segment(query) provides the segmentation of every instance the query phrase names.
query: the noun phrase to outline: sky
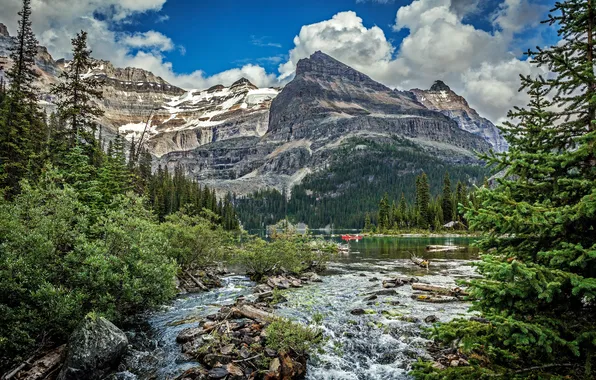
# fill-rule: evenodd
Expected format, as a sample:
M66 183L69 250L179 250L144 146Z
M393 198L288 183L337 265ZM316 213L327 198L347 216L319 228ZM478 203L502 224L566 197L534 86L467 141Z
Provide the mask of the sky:
M70 40L80 29L89 32L89 43L95 58L106 59L121 67L132 66L149 70L175 85L187 89L203 89L216 84L228 85L244 76L258 86L282 86L292 79L297 61L319 50L361 71L387 86L400 89L429 88L436 79L443 80L484 116L495 122L502 122L511 106L526 104L525 94L518 92L519 74L536 75L545 70L532 65L523 54L529 48L557 43L556 31L541 23L555 0L278 0L32 0L33 28L41 45L46 46L54 58L70 57ZM7 25L12 35L16 34L17 15L22 0L0 0L0 22Z

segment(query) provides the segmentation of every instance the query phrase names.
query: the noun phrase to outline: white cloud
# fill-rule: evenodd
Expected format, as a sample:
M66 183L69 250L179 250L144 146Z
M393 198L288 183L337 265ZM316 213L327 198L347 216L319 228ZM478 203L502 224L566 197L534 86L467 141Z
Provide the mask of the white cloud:
M161 15L156 19L156 23L162 23L168 21L170 18L170 16L166 14L162 15Z
M177 48L183 54L184 48L175 44L169 37L155 31L140 31L134 35L115 31L120 24L129 22L131 16L149 12L159 12L167 0L32 0L34 30L41 44L46 46L56 58L69 56L71 49L70 40L79 30L87 30L94 57L110 60L119 67L133 66L149 70L175 85L185 88L205 88L219 83L228 85L242 77L246 77L259 87L283 84L291 78L298 61L320 50L389 86L403 89L428 88L436 78L443 80L466 99L484 116L494 121L502 119L513 104L524 104L525 97L517 92L518 74L537 72L529 63L520 60L511 52L517 33L535 24L544 10L527 0L504 0L491 19L497 30L489 32L475 28L464 21L465 17L478 11L481 2L477 0L416 0L397 10L394 28L398 30L406 29L410 33L398 46L393 44L378 26L365 26L363 21L354 11L336 13L331 19L303 26L293 41L294 46L287 55L277 55L252 61L272 64L280 61L279 74L269 73L260 65L248 64L212 75L200 70L190 73L177 73L163 54ZM16 14L21 6L21 0L3 0L0 22L6 23L13 35L16 30ZM251 36L251 43L258 46L281 47L279 43L260 37ZM165 22L165 15L157 19ZM382 3L386 0L369 0Z
M130 35L126 35L121 38L120 42L127 46L134 48L141 49L146 48L155 49L159 51L170 51L174 49L174 43L170 38L159 32L153 31L150 31L142 33L137 33Z
M319 50L337 58L359 70L363 70L381 61L389 60L394 50L393 46L386 40L384 33L379 27L366 28L355 12L349 11L336 14L329 20L301 27L300 34L294 38L295 47L290 52L290 59L285 63L279 66L280 78L285 79L292 75L299 59L304 58Z
M368 29L354 12L337 13L332 19L314 24L303 26L294 40L295 47L290 52L290 59L279 66L280 78L287 78L291 76L299 59L307 57L315 51L320 50L357 69L386 85L402 89L427 88L437 79L443 80L455 91L466 98L482 115L494 121L502 120L513 105L525 104L525 95L517 92L519 85L519 73L540 72L529 63L518 59L511 51L515 32L525 28L524 20L518 20L515 26L506 21L511 20L512 4L517 4L515 9L526 9L527 0L505 0L510 4L501 6L498 31L488 32L467 24L463 20L467 14L475 11L480 2L472 0L415 0L411 4L400 7L396 14L395 30L408 29L410 34L395 48L380 28L373 26ZM534 9L534 13L525 18L532 25L543 9Z

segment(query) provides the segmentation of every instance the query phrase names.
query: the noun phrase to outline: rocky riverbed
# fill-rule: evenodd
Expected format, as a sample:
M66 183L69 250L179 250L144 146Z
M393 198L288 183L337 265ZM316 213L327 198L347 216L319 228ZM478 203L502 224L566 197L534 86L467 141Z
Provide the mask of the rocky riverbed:
M288 289L275 292L276 302L268 312L291 319L305 326L317 326L325 338L321 352L313 352L306 364L306 380L352 380L409 379L407 374L417 358L432 359L434 355L422 331L438 321L444 322L456 317L469 317L467 311L468 305L456 285L456 279L468 279L477 275L470 264L475 258L475 251L468 247L467 241L460 239L455 243L467 247L456 254L429 254L425 252L427 244L453 244L453 241L420 239L414 242L410 239L404 242L386 239L378 242L371 241L366 245L354 243L349 256L341 257L319 278L301 287L292 286L290 281L278 279L270 281ZM222 287L205 292L183 295L166 309L148 317L146 328L128 332L131 347L120 369L137 379L172 379L194 368L203 368L202 373L214 369L200 363L201 359L184 352L184 343L175 341L182 331L204 326L207 316L213 316L237 304L238 297L254 301L259 300L255 290L262 292L261 299L272 296L264 285L259 286L243 276L227 276L222 279ZM411 251L430 260L429 270L419 267L408 258ZM465 364L465 358L446 356L440 360L444 365ZM412 284L418 284L442 287L446 292L431 292L413 288ZM419 296L455 298L444 303L428 302ZM237 370L238 362L229 368L221 363L228 372ZM235 355L241 354L234 346ZM244 360L234 356L233 360Z

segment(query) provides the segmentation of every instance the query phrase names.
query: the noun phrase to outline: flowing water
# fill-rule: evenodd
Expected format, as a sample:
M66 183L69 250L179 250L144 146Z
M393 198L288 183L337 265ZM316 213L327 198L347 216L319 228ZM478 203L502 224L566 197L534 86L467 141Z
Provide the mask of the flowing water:
M382 296L370 301L364 300L373 292L382 290L382 280L398 276L417 277L420 281L437 285L454 286L456 280L473 278L476 274L471 264L478 252L470 246L471 240L467 238L366 238L358 242L350 242L350 253L336 258L322 276L322 282L311 284L299 289L290 289L284 294L288 301L278 306L277 313L308 324L322 318L319 327L323 329L326 339L322 352L314 354L308 364L307 380L357 380L408 379L407 374L416 358L428 358L424 348L427 340L422 337L421 330L432 325L423 320L434 315L440 322L466 315L468 306L464 302L437 304L420 302L411 299L412 289L408 285L397 288L396 296ZM198 325L193 319L213 313L223 304L231 304L237 296L251 293L252 283L242 276L225 277L225 287L205 293L188 295L177 300L165 310L152 315L147 319L149 336L143 335L132 340L135 348L127 358L127 368L141 379L155 378L162 379L171 378L198 364L186 361L180 354L180 348L174 340L182 329ZM425 246L430 245L457 245L467 247L457 252L441 253L426 253ZM432 260L428 270L417 267L410 260L410 253ZM366 310L366 315L355 316L349 312L358 308Z

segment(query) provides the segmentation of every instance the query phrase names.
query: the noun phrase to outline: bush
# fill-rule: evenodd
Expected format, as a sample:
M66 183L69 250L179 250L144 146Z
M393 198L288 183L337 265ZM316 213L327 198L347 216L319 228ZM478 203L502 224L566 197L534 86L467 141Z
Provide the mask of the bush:
M317 348L323 341L323 337L322 333L319 329L307 327L289 320L280 318L275 320L269 324L265 330L266 340L266 346L274 350L288 353L293 351L300 355L304 355L308 354Z
M62 342L89 311L95 311L117 321L129 315L162 303L175 294L176 263L168 256L171 250L167 238L159 232L157 224L151 213L144 208L142 198L131 196L115 198L113 207L108 208L99 218L92 217L88 207L81 203L75 190L68 186L60 187L53 171L50 171L37 187L22 182L22 193L11 202L0 200L0 347L1 367L38 342Z
M170 243L170 257L176 260L183 269L194 268L206 268L224 260L226 253L230 249L226 249L231 242L231 237L230 233L225 231L221 225L218 225L203 217L185 215L182 211L174 214L167 216L165 222L160 225L159 229L163 235L167 238Z
M253 278L259 280L265 276L285 273L298 274L308 270L321 270L325 268L327 263L332 256L337 253L337 246L332 243L321 241L313 241L308 235L286 234L277 234L272 237L270 242L257 238L252 238L239 249L235 260L245 268Z

